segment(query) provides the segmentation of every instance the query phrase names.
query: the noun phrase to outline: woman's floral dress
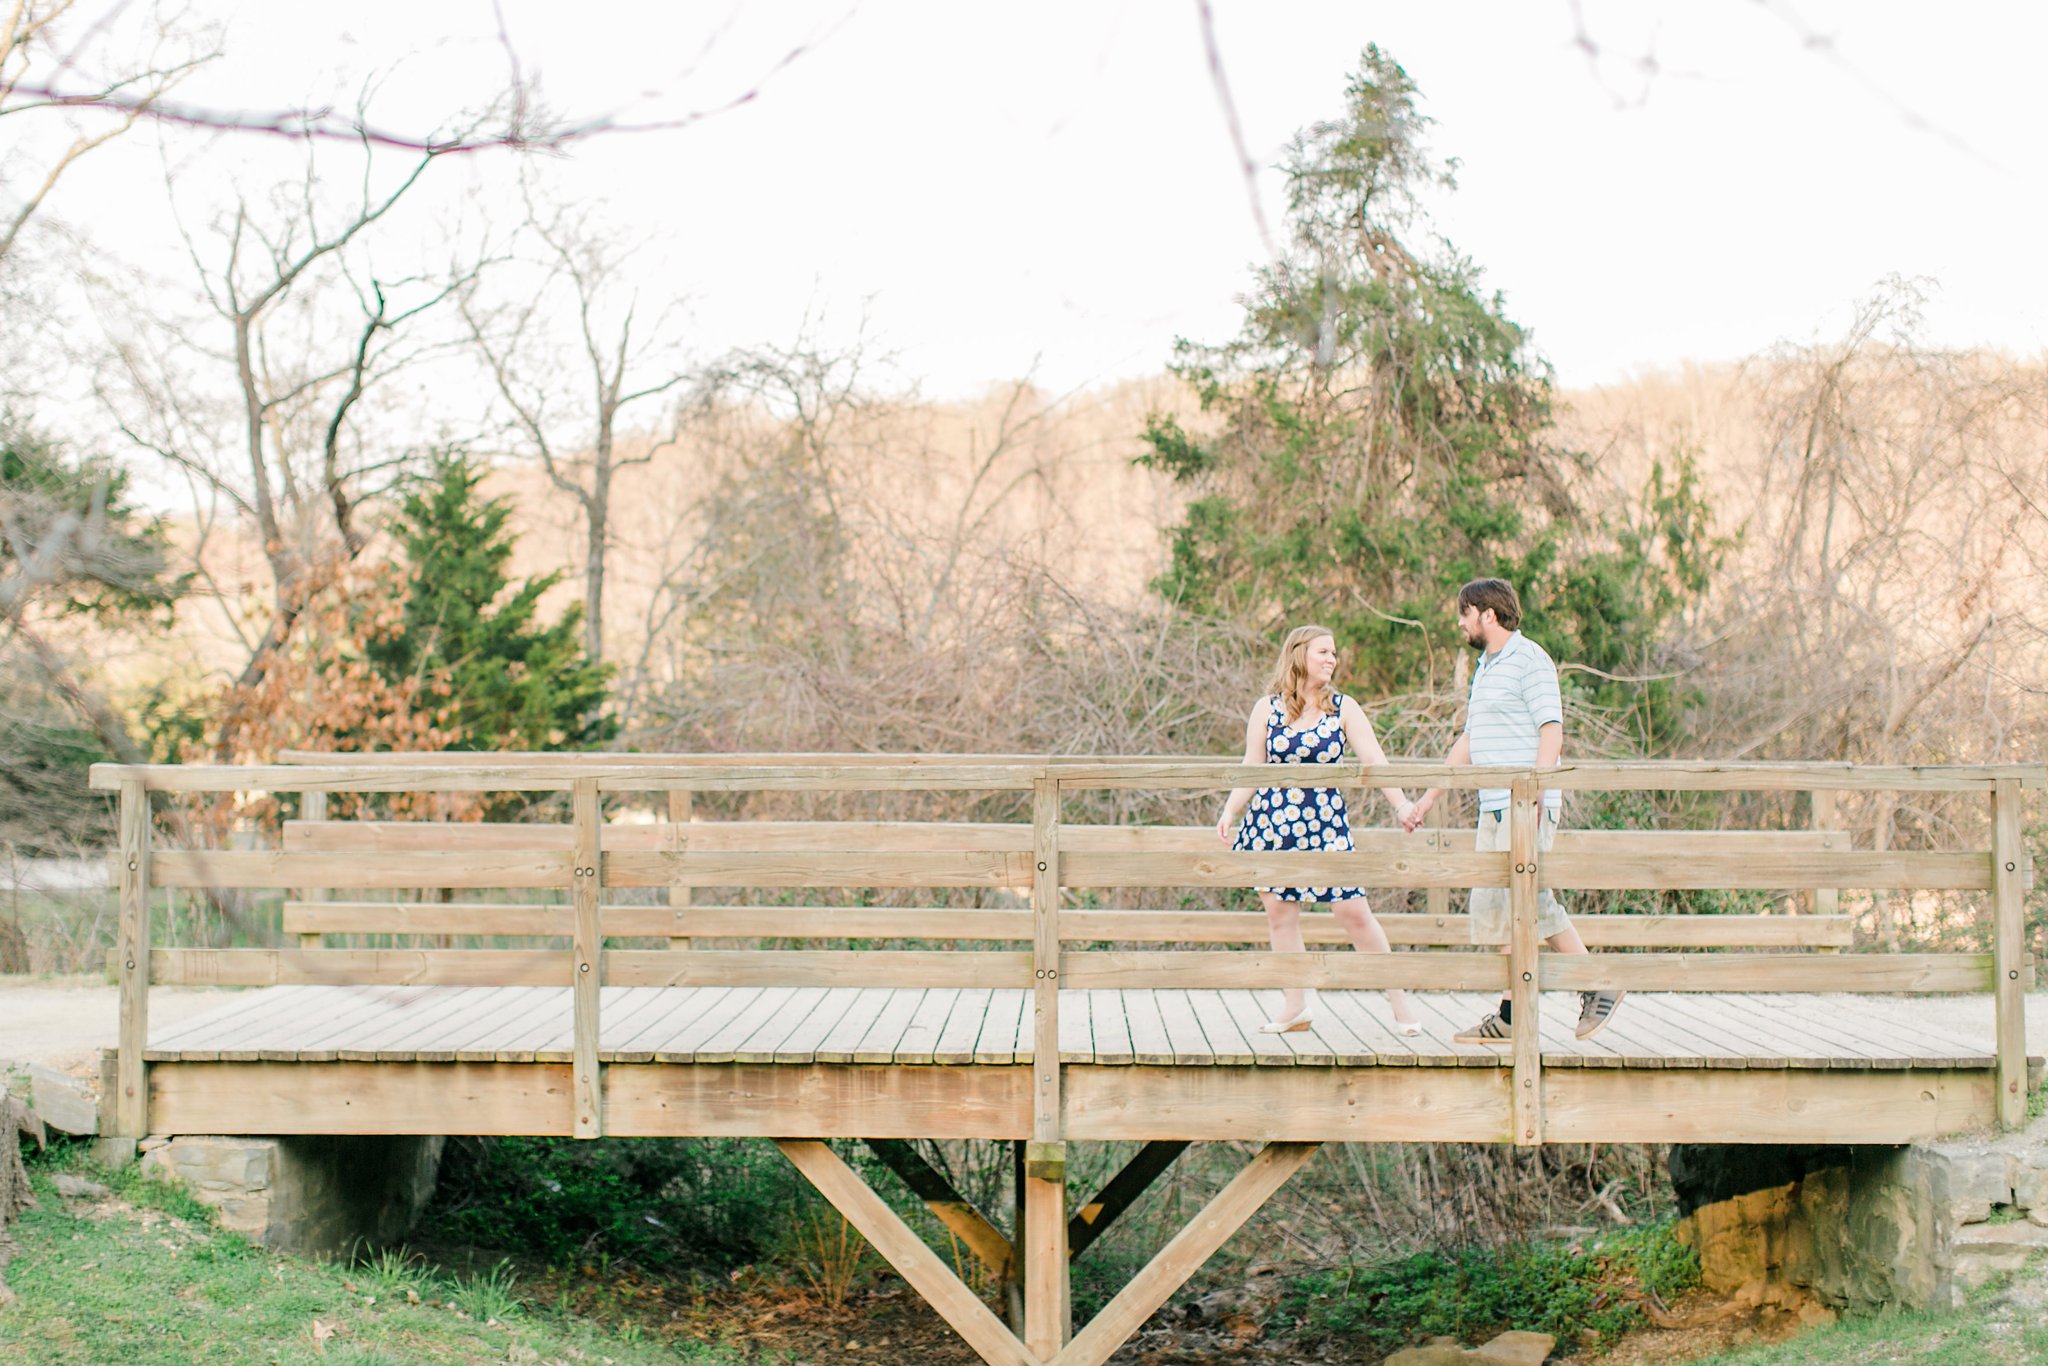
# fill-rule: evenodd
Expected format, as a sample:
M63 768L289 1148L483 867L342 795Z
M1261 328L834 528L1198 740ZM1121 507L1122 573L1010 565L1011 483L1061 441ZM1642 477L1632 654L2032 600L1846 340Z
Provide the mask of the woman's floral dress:
M1297 786L1260 789L1255 793L1231 847L1241 851L1353 850L1345 800L1339 789ZM1346 740L1341 722L1342 694L1334 695L1329 713L1313 726L1298 730L1287 726L1280 699L1269 698L1266 749L1267 764L1334 764L1344 756ZM1283 900L1332 902L1365 896L1362 889L1350 887L1260 887Z

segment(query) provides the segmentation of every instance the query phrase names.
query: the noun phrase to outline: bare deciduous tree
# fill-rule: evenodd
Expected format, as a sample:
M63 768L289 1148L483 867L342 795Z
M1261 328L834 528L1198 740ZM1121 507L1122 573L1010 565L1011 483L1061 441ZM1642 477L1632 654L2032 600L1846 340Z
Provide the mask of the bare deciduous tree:
M613 497L620 472L645 465L676 443L675 402L663 413L655 401L672 397L691 382L683 357L680 306L672 301L647 308L630 271L634 250L596 223L595 211L548 205L528 187L527 250L518 260L529 278L513 286L523 301L494 308L474 288L461 295L462 318L495 387L506 453L538 463L552 486L573 501L582 529L586 653L603 659L608 554L613 538ZM648 425L635 430L626 425L643 411L653 415Z
M152 6L140 17L126 15L127 4L84 6L77 0L13 0L0 14L0 119L14 118L7 126L14 150L0 156L0 179L22 186L0 210L0 261L8 256L25 226L42 208L62 177L83 157L116 138L160 107L166 95L193 71L220 56L217 29L194 22L182 7ZM28 120L37 120L40 137L29 137Z
M1865 306L1841 339L1774 352L1749 366L1747 390L1760 414L1759 448L1752 461L1727 473L1756 491L1744 504L1743 549L1715 588L1714 609L1697 650L1704 693L1698 743L1716 755L1906 763L1987 762L2037 755L2048 741L2040 680L2048 670L2048 472L2039 455L2048 434L2048 384L2039 370L1991 356L1941 352L1917 340L1915 292L1896 282ZM1880 847L1965 846L1982 832L1982 804L1882 794L1842 814ZM1894 945L1907 933L1898 899L1879 895L1874 904L1877 937Z
M211 510L224 505L255 538L268 571L267 614L256 631L229 615L247 651L233 685L254 688L289 635L317 570L359 557L370 539L362 511L386 492L418 452L416 437L364 401L380 386L452 344L453 337L414 336L418 323L483 270L481 253L434 276L384 274L367 246L373 231L399 209L439 155L421 154L378 183L378 157L363 147L358 193L336 205L324 195L311 157L298 192L289 198L244 196L203 235L187 233L188 254L205 304L198 320L138 321L119 346L120 370L99 385L125 436L189 479L199 499L202 529L211 529ZM233 750L233 735L222 734L222 756Z

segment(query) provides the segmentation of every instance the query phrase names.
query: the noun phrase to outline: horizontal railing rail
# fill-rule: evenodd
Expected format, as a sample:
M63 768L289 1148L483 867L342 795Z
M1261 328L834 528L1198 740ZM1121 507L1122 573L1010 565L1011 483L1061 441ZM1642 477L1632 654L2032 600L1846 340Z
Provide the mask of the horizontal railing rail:
M1928 767L1654 762L1482 768L1424 763L1318 765L1301 775L1229 760L963 755L340 755L293 751L285 763L253 767L95 765L93 787L121 793L121 933L114 960L123 990L117 1109L123 1132L146 1132L144 1049L150 983L570 986L578 1134L602 1133L598 985L963 988L1030 990L1035 1141L1059 1141L1057 1024L1062 990L1288 987L1508 991L1519 1020L1537 1021L1541 990L1993 992L1998 1004L1998 1119L2011 1124L2024 1110L2023 990L2031 981L2020 912L2032 868L2019 836L2021 793L2048 780L2041 765ZM1357 829L1352 851L1249 853L1221 848L1212 829L1063 822L1062 798L1087 792L1269 786L1510 788L1510 849L1483 853L1447 830ZM1625 791L1896 791L1989 794L1991 848L1955 850L1859 850L1842 830L1560 831L1548 852L1535 847L1540 795L1546 788ZM1842 955L1854 937L1845 915L1643 914L1581 917L1589 945L1647 950L1587 957L1542 953L1534 932L1537 894L1549 885L1587 890L1811 892L1816 906L1842 889L1989 893L1991 952ZM1466 940L1463 915L1381 915L1398 956L1323 951L1345 940L1334 924L1307 921L1307 953L1191 948L1265 941L1264 916L1233 911L1063 907L1063 892L1262 885L1506 889L1514 928L1505 954L1444 950ZM690 821L692 793L1030 792L1031 823L876 820ZM298 947L230 950L151 945L148 898L155 888L289 889L282 926ZM305 793L276 850L157 849L150 838L150 793ZM567 825L323 819L326 793L568 792L575 817ZM986 906L760 906L692 903L697 888L959 890L1023 904ZM1542 1141L1537 1030L1518 1028L1511 1055L1511 1136ZM670 793L667 821L603 821L603 793ZM554 901L336 900L335 892L531 893ZM421 936L435 943L367 948L326 943L345 935ZM569 947L451 946L451 939L569 939ZM806 941L879 941L891 947L783 947ZM662 891L670 904L648 905L606 893ZM627 947L628 939L668 940L666 948Z
M935 940L940 941L1026 941L1034 936L1031 910L1023 908L701 905L678 907L604 902L602 928L606 938ZM573 907L505 902L331 901L287 900L282 907L284 934L560 938L573 933ZM1842 948L1853 945L1853 920L1846 915L1616 913L1587 916L1577 927L1588 945L1623 947L1765 947ZM1059 933L1065 942L1264 943L1268 936L1266 918L1259 912L1062 908ZM1461 945L1470 942L1467 916L1381 912L1376 918L1394 945ZM1309 943L1345 944L1349 938L1332 920L1305 920L1302 932Z
M1132 789L1190 790L1273 785L1271 767L1228 760L951 760L861 756L859 761L800 763L793 755L763 763L763 756L699 756L691 764L631 763L632 756L583 757L558 763L442 760L418 763L412 755L361 756L332 764L218 765L92 765L89 779L94 790L115 790L127 780L153 791L568 791L577 781L594 780L601 791L742 791L1029 790L1040 775L1048 775L1069 791ZM2048 786L2042 765L1864 766L1829 763L1605 762L1549 766L1457 766L1413 761L1375 765L1345 761L1316 767L1317 787L1367 787L1420 782L1457 790L1500 786L1523 777L1543 788L1621 791L1886 791L1989 792L2005 780L2027 790Z

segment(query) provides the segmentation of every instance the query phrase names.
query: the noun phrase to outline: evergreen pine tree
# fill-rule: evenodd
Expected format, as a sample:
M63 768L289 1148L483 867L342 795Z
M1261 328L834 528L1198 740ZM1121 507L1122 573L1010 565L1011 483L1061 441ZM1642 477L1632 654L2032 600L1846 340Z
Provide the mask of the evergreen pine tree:
M427 479L404 503L397 530L411 580L400 630L369 645L371 662L390 680L442 673L447 690L443 723L460 737L453 747L474 750L573 750L600 747L618 732L617 720L602 713L612 667L585 657L581 637L582 604L573 604L552 624L539 617L540 599L565 576L561 570L514 584L505 570L517 538L507 529L511 500L481 494L481 472L464 452L438 454Z
M1657 469L1638 507L1600 517L1574 498L1587 457L1556 444L1551 428L1552 377L1473 262L1420 232L1419 195L1452 185L1452 167L1430 157L1415 84L1393 59L1371 46L1347 86L1344 116L1306 128L1291 144L1286 164L1289 238L1283 258L1258 270L1238 337L1220 346L1179 341L1173 371L1191 384L1204 418L1198 432L1155 414L1139 462L1164 470L1194 494L1169 539L1169 566L1154 588L1186 609L1275 634L1294 622L1319 621L1337 632L1355 689L1382 697L1414 692L1460 649L1446 604L1465 580L1495 574L1519 585L1532 634L1559 658L1615 674L1640 673L1659 624L1703 588L1712 555L1693 469L1681 458L1674 478ZM1601 704L1660 720L1672 713L1627 685L1595 685Z

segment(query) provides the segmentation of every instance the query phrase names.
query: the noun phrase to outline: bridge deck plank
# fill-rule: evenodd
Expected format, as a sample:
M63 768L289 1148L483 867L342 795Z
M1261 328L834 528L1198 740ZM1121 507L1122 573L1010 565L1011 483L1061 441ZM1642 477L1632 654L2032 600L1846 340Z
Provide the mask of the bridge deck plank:
M1212 1065L1217 1058L1188 999L1188 992L1183 989L1164 989L1152 993L1174 1054L1176 1065Z
M432 987L398 987L383 997L383 1009L356 1013L327 1034L297 1040L298 1063L337 1063L344 1060L375 1062L380 1044L409 1044L429 1028L446 1028L446 1023L470 1017L506 991L506 987L454 987L448 991Z
M385 1049L419 1047L420 1040L431 1035L444 1035L485 1013L510 988L457 987L445 989L423 988L400 992L406 1003L398 1009L373 1014L326 1040L308 1040L298 1050L297 1061L375 1061Z
M1143 1065L1173 1065L1176 1060L1175 1050L1157 998L1160 993L1147 990L1134 990L1110 995L1120 996L1132 1051L1132 1062Z
M1031 993L1016 989L1002 988L992 990L984 1011L981 1029L971 1060L975 1064L996 1065L1030 1062L1031 1036L1029 1009Z
M940 1039L962 993L961 988L933 988L925 991L918 1006L895 1045L895 1061L902 1064L915 1065L932 1063Z
M757 987L740 987L727 990L702 1011L675 1021L675 1027L650 1037L654 1061L666 1063L688 1063L694 1061L695 1052L720 1028L746 1008L764 989Z
M1029 993L1015 989L605 987L602 1054L607 1062L748 1063L1013 1066L1031 1061ZM1542 1029L1544 1066L1558 1069L1885 1071L1990 1067L1989 1042L1959 1039L1914 1017L1911 1001L1886 997L1633 992L1610 1025L1591 1041L1572 1038L1577 1002L1570 992L1546 993ZM571 1022L567 987L398 987L298 985L256 989L206 1014L165 1027L150 1041L151 1062L550 1062L567 1058ZM1384 997L1376 992L1323 991L1312 1030L1264 1035L1257 1026L1280 1007L1278 990L1090 989L1062 993L1061 1054L1071 1064L1109 1066L1261 1065L1499 1067L1507 1055L1497 1046L1456 1044L1450 1036L1494 1007L1491 993L1410 993L1424 1032L1412 1038L1395 1033Z

